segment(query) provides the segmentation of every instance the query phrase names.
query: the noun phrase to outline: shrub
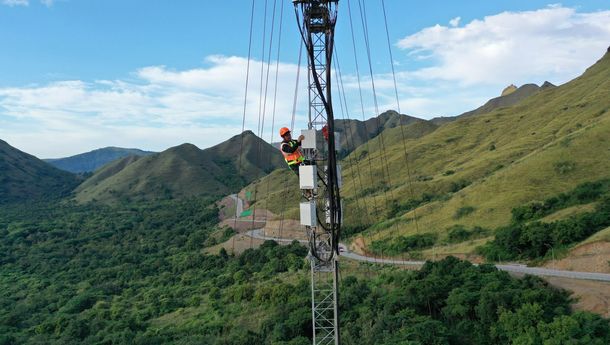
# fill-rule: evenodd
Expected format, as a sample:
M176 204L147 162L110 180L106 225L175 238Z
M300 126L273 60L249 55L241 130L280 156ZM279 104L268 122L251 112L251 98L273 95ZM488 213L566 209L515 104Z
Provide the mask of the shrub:
M435 245L438 237L438 234L428 233L423 234L419 234L407 236L400 236L391 240L385 240L373 241L371 248L375 253L394 255L416 250L420 250L429 248Z
M605 197L594 212L587 213L564 220L548 223L536 221L528 223L515 222L508 226L496 230L496 238L488 244L480 248L479 252L489 260L494 260L499 257L506 259L535 259L544 257L552 247L570 245L581 241L610 225L610 197Z
M370 227L370 224L361 224L353 225L355 224L351 224L347 225L342 225L341 228L341 238L345 239L360 233L364 231Z
M463 179L458 180L453 182L452 183L450 187L450 191L451 193L455 193L465 188L471 184L471 182Z
M455 225L448 228L447 231L447 243L458 243L477 238L485 237L490 231L486 229L478 226L476 226L469 231L464 225Z
M554 164L554 168L557 173L561 175L564 175L569 173L575 170L576 166L576 163L568 161L562 161Z
M465 207L461 207L457 210L456 211L454 215L454 219L459 219L464 217L472 213L476 210L474 207L470 206L463 206Z
M533 202L522 206L516 207L512 209L512 218L514 222L520 222L529 221L541 218L563 208L592 202L602 197L602 195L608 191L610 187L610 180L603 180L601 181L584 183L578 186L573 190L547 199L541 202Z

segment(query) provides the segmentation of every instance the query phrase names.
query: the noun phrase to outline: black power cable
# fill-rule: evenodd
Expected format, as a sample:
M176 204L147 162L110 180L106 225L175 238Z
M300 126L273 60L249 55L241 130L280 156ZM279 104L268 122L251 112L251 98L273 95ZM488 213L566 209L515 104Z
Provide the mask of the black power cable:
M243 109L242 127L240 139L239 164L239 173L241 177L243 170L242 158L243 156L243 150L244 134L247 108L248 90L250 75L250 68L252 47L253 25L254 21L255 5L255 0L252 0L250 25L249 36L248 57L246 74L245 87L245 91ZM239 193L236 199L236 210L234 222L234 228L237 229L237 213L239 201ZM232 240L232 254L235 255L235 235Z
M319 10L320 3L316 2L307 4L301 4L304 13L303 24L303 28L299 27L310 61L311 73L318 95L326 111L328 131L328 163L327 180L328 204L330 219L329 229L331 234L331 244L332 248L331 255L327 258L321 258L315 249L315 245L311 245L312 255L322 262L329 262L334 256L339 254L339 243L342 212L340 202L340 196L336 166L337 166L337 159L335 147L334 126L334 117L332 105L331 80L332 64L332 60L334 45L334 29L336 22L336 12L331 15L328 8L324 8L327 12L325 14L327 27L324 27L326 60L325 72L326 82L326 90L323 89L315 63L316 59L312 34L315 30L310 26L309 15L311 13L312 7ZM299 19L298 4L295 2L295 12L297 16L297 20ZM313 237L315 244L315 233Z

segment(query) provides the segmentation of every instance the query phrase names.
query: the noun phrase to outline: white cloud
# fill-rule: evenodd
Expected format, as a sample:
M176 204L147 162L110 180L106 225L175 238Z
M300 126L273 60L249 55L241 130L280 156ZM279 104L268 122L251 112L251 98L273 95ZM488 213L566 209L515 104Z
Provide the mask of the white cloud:
M11 6L28 6L29 4L29 0L2 0L2 4L4 5Z
M529 82L541 82L546 78L558 84L575 77L602 55L610 43L610 11L579 13L574 9L556 5L544 9L522 12L506 12L486 17L481 20L475 20L461 27L449 27L438 25L426 28L399 41L398 46L416 57L422 57L432 63L431 67L423 68L417 71L417 77L427 80L446 80L458 82L463 85L524 83Z
M48 7L50 7L54 4L54 0L40 0L40 2L44 5Z
M450 26L455 27L459 26L461 20L461 16L460 18L459 16L454 18L449 21Z
M171 70L163 66L153 66L140 69L134 74L134 80L104 80L92 82L78 81L63 81L42 85L0 89L0 122L8 123L0 127L0 137L16 144L19 148L43 157L67 155L86 150L77 142L86 143L87 149L102 146L119 145L160 150L189 141L201 147L208 147L240 132L242 122L245 79L247 60L239 57L212 56L206 60L210 67L178 71ZM264 138L269 141L273 104L275 63L271 63L271 76L265 107L264 96L260 100L260 61L252 61L246 119L246 128L257 132L259 109L265 108L266 122ZM290 123L294 85L297 65L279 63L278 98L275 129Z

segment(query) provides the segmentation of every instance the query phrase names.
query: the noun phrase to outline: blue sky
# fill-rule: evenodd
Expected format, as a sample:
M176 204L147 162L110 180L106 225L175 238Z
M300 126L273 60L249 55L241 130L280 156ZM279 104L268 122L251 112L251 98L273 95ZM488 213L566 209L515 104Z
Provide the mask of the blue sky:
M0 0L0 138L23 150L44 158L74 154L103 146L123 146L162 150L186 141L206 148L240 132L251 1L247 0L204 1L78 0ZM544 82L563 83L576 76L599 58L610 44L610 2L605 0L563 1L559 4L547 1L425 1L385 0L389 18L390 36L398 77L402 112L426 118L441 115L455 115L473 108L496 95L509 83ZM280 56L276 128L289 122L299 44L291 0L265 0L268 6L268 34L272 9L276 3L276 26L270 75L274 80L280 5L283 1L284 15ZM337 52L344 77L351 118L372 117L375 113L365 67L366 61L359 19L355 16L358 57L365 89L365 114L360 113L347 8L347 0L340 1L339 23L337 29ZM379 90L380 111L395 107L380 0L366 0L371 39L374 77ZM247 111L247 128L256 129L259 106L264 0L256 0L252 72ZM271 83L265 107L269 117L273 106L273 87ZM306 109L301 96L298 113L299 125L303 125ZM268 120L262 136L268 140L274 137ZM354 15L358 14L358 0L349 0Z

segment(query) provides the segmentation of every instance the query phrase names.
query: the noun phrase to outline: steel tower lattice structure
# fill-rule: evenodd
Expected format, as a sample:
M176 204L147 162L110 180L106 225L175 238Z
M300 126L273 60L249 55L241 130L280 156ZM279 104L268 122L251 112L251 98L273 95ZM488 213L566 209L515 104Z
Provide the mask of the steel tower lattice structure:
M293 0L300 31L308 58L309 120L307 132L315 137L316 130L326 127L328 135L325 141L314 139L314 143L303 147L303 152L306 158L306 166L300 168L300 184L307 202L301 204L301 224L306 225L310 248L312 309L313 345L340 344L338 295L339 253L339 239L342 217L342 212L339 189L341 183L340 170L337 166L331 87L331 76L335 26L337 17L338 0ZM315 182L308 184L303 182L306 171L310 171ZM314 219L304 221L308 216ZM322 177L318 182L316 176ZM303 208L307 211L304 217ZM324 219L320 219L320 215L324 215Z

